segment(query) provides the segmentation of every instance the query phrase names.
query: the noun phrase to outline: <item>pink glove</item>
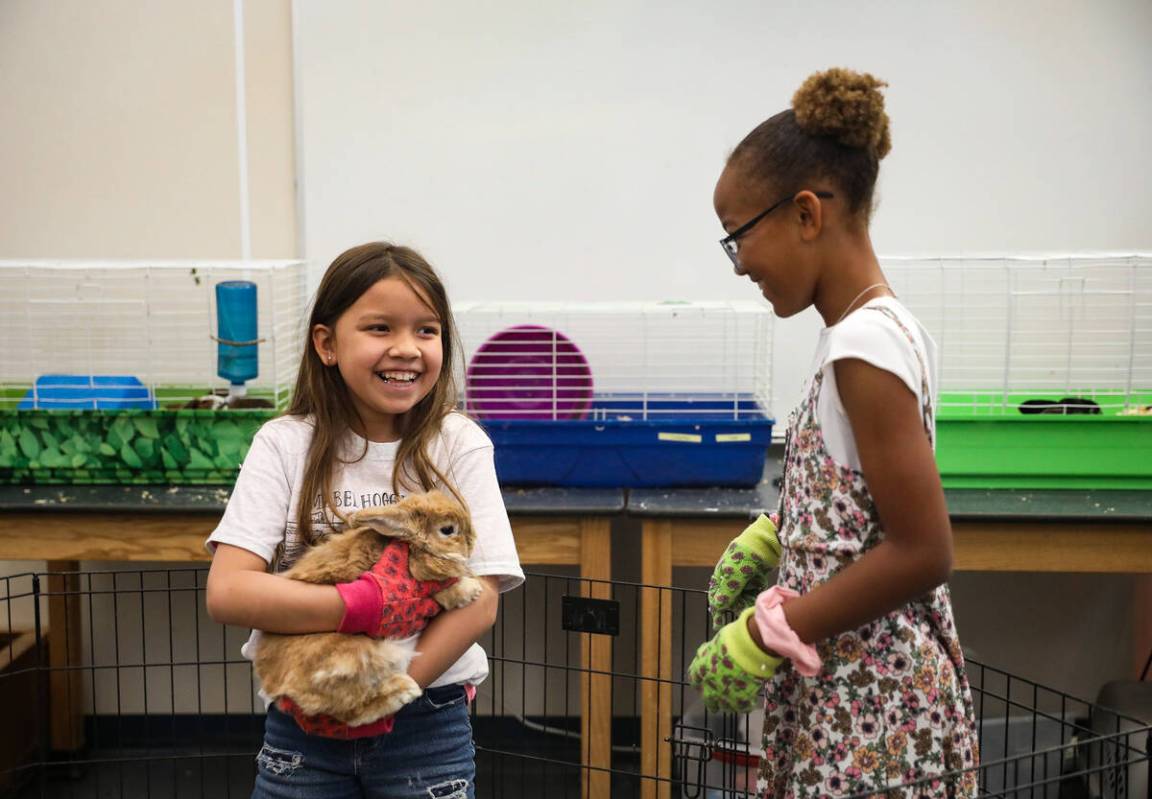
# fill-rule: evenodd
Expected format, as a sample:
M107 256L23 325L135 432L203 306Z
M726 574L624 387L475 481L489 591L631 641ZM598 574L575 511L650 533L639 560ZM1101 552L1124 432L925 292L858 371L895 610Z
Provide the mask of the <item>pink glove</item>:
M775 585L759 594L756 600L754 618L764 645L779 656L789 658L793 661L796 671L805 677L815 677L822 669L822 661L815 647L802 641L789 625L783 612L782 606L785 601L797 598L799 594L793 590L779 585Z
M355 581L335 585L345 604L345 612L337 631L343 633L363 633L375 638L401 638L416 634L426 627L429 619L442 609L432 596L457 582L458 577L440 581L418 581L411 576L409 568L409 547L406 541L393 540L388 543L379 559L370 570L361 574Z

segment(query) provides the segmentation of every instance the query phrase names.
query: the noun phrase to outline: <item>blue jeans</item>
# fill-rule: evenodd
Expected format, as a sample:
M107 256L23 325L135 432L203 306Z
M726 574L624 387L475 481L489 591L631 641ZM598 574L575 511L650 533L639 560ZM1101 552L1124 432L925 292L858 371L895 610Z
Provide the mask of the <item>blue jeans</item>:
M291 717L271 706L268 711L263 747L257 757L258 772L252 799L474 799L475 751L465 693L461 685L433 688L397 713L392 733L355 740L337 740L304 733Z

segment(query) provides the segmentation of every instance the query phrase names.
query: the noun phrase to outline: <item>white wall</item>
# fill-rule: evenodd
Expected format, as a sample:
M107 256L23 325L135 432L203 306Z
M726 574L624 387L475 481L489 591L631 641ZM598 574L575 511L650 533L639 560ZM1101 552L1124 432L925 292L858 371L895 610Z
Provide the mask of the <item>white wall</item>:
M730 149L759 121L789 105L792 93L810 72L837 64L870 71L885 80L895 148L883 164L873 239L881 255L1147 249L1152 242L1152 185L1141 178L1152 173L1151 6L1146 0L925 3L907 0L874 3L726 2L599 0L569 5L515 0L479 4L295 0L299 167L303 190L305 249L316 275L343 248L372 238L391 238L416 245L443 271L455 300L755 299L751 286L734 278L715 241L723 234L711 210L711 190ZM776 338L777 416L793 404L820 321L812 311L779 326Z
M146 0L2 0L0 14L0 258L241 258L240 150L237 129L235 25L231 0L196 3L153 3ZM288 259L296 255L290 9L287 0L246 2L243 29L251 256Z

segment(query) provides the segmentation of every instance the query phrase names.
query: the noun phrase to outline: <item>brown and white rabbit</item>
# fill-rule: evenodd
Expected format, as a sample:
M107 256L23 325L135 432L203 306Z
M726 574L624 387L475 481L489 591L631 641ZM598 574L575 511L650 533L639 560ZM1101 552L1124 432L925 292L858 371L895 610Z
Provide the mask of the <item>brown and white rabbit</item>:
M391 715L423 693L418 685L406 672L414 651L391 640L337 633L288 635L264 633L255 651L254 666L266 694L272 698L289 697L307 716L325 715L350 726L364 725ZM476 600L482 589L466 563L476 540L468 514L460 504L439 491L408 496L394 505L363 509L349 516L348 528L308 550L283 576L308 583L331 584L353 581L378 561L389 539L401 539L409 543L409 569L415 580L461 579L432 597L444 609L460 608Z

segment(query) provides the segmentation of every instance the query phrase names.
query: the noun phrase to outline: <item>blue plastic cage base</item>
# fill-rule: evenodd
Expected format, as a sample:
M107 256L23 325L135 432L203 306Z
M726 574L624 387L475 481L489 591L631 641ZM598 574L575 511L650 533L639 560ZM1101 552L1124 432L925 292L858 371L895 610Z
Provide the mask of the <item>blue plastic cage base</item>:
M95 375L49 374L37 377L33 388L28 390L17 405L17 410L112 410L135 409L151 410L156 408L156 402L150 389L133 375Z
M714 397L665 397L623 401L597 397L586 420L482 419L481 423L494 442L497 475L502 484L524 486L623 487L754 486L762 477L774 421L754 400L718 399Z

